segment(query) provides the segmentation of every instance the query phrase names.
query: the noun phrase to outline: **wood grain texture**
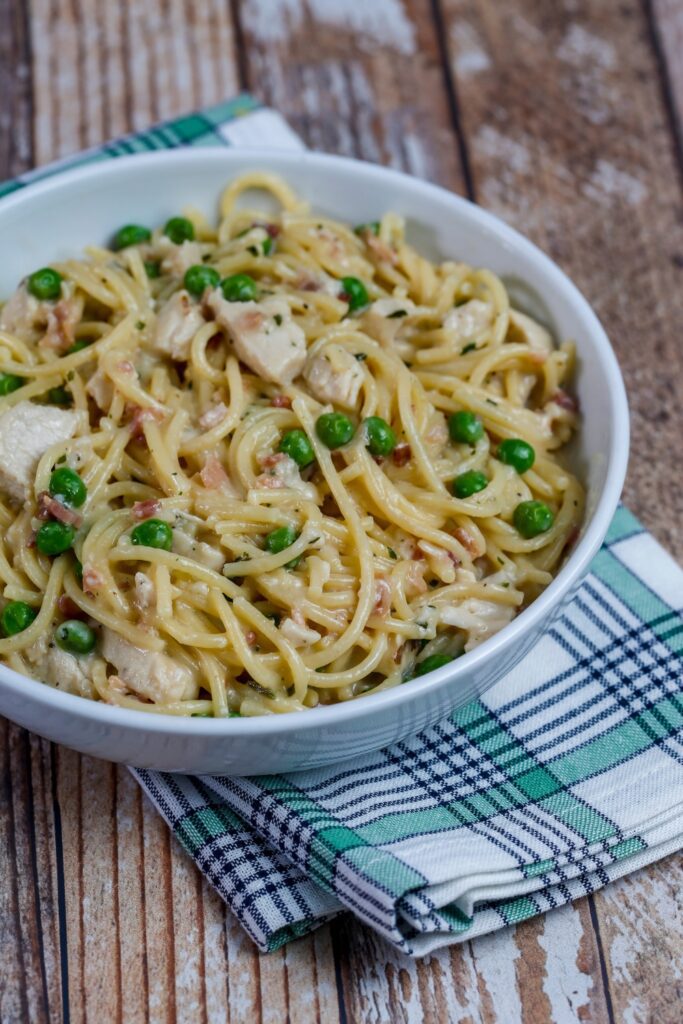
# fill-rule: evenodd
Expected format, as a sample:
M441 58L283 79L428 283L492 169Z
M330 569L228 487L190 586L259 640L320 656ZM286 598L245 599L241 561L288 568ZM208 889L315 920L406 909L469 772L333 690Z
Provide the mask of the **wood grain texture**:
M530 0L371 0L207 0L202 5L181 0L0 0L0 175L4 176L197 106L221 100L244 85L280 109L311 146L383 162L472 195L532 236L569 270L601 313L625 366L634 408L634 456L627 499L669 546L681 551L681 485L669 459L681 435L680 349L674 326L681 313L681 181L674 127L682 106L674 31L681 22L681 0L538 4ZM418 963L400 956L348 916L266 957L259 954L171 837L126 770L61 750L0 722L0 1022L154 1022L274 1022L475 1022L483 1024L680 1020L681 864L675 857L540 919L443 951Z

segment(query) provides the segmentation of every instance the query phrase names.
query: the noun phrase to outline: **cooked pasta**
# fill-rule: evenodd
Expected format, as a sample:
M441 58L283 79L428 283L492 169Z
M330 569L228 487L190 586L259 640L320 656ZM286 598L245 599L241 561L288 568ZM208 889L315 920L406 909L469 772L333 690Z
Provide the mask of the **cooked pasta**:
M402 218L393 212L356 229L312 212L279 177L256 171L231 182L222 195L217 228L191 208L155 230L126 224L108 247L41 269L22 282L0 311L0 496L1 661L20 672L76 694L127 708L178 715L243 716L314 708L391 688L446 664L501 629L552 580L582 523L583 489L559 455L578 424L577 404L565 387L574 363L573 343L556 345L546 328L512 307L505 286L493 272L451 260L432 263L407 242Z

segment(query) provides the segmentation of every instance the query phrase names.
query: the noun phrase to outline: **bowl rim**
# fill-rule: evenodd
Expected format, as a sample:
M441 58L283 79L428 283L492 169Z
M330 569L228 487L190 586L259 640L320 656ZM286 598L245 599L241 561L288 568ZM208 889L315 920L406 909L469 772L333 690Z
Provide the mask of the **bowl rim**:
M202 738L265 736L314 730L370 718L421 699L494 658L505 657L506 648L526 633L530 633L582 577L603 541L619 501L625 477L629 450L629 415L625 387L617 359L607 335L589 303L569 277L545 252L499 217L443 187L396 170L357 159L306 150L294 152L272 146L178 149L122 156L106 161L63 169L0 198L0 217L8 210L31 202L34 198L98 178L114 177L137 166L167 168L168 164L225 163L227 177L232 161L251 162L269 171L275 164L280 172L303 163L338 168L354 177L392 180L416 192L447 203L503 243L537 263L546 276L551 289L561 292L586 321L592 346L608 380L609 417L614 427L606 458L607 468L602 492L578 544L551 583L533 603L495 635L454 662L422 678L413 679L410 686L400 686L343 703L311 709L303 713L288 713L239 718L195 718L116 707L64 692L0 664L0 688L32 704L86 718L95 723L143 732Z

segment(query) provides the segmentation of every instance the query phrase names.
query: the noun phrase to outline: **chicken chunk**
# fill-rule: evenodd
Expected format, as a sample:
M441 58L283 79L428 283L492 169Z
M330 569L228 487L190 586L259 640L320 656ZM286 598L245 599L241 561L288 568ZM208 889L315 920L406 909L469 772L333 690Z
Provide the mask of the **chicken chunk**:
M179 245L174 243L167 237L163 235L155 249L162 258L161 267L162 273L182 277L190 267L202 263L202 248L198 242L186 240Z
M206 322L198 305L193 302L188 292L183 289L174 294L159 311L157 318L153 346L158 353L169 356L173 359L183 361L188 360L191 343L196 333Z
M81 413L46 405L40 405L27 401L23 401L0 415L0 489L16 502L24 502L29 498L34 480L37 463L46 450L54 444L71 438L79 428L81 421Z
M317 492L314 486L301 479L299 466L291 457L283 453L265 454L260 459L260 463L264 470L255 480L255 487L269 489L294 489L310 500L315 500Z
M25 340L32 338L35 333L46 326L52 308L51 304L39 300L29 293L26 286L22 283L5 304L0 313L0 329Z
M443 322L444 329L455 334L456 339L460 341L468 341L481 335L492 325L494 312L492 304L477 299L473 299L452 309L446 316Z
M315 397L323 404L330 403L334 405L349 408L355 407L360 389L364 380L364 374L360 364L352 353L339 344L329 344L323 351L308 357L303 375Z
M159 704L168 703L184 699L194 699L198 691L198 685L195 674L190 668L161 652L151 651L136 647L111 630L105 627L103 631L102 652L105 659L114 666L117 674L129 689L138 695Z
M49 641L44 635L27 650L26 655L33 674L54 688L79 696L90 698L94 697L93 678L93 668L100 659L92 655L86 656L75 656L59 648L53 640Z
M238 358L262 379L279 384L290 384L302 371L306 358L306 342L303 330L293 319L290 307L285 299L277 296L268 297L260 302L228 302L218 288L209 296L207 304L214 314L218 324L228 332Z
M491 601L486 601L476 598L469 598L459 605L442 608L440 615L440 621L445 624L465 630L468 634L465 651L471 650L507 625L514 617L516 613L516 608Z

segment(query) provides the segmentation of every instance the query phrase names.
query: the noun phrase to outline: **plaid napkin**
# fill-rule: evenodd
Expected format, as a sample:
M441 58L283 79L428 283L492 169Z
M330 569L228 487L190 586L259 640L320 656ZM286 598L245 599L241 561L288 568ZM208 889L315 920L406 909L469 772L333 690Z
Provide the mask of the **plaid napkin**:
M261 950L273 950L347 908L401 950L414 956L515 923L599 889L611 880L667 855L683 844L683 573L627 510L621 508L585 582L562 617L521 664L484 696L421 735L347 764L281 776L251 778L185 777L135 770L135 774L180 841ZM249 96L160 126L74 158L66 164L180 145L263 144L301 148L301 143L277 113L261 109ZM63 167L64 162L0 187L0 195Z

